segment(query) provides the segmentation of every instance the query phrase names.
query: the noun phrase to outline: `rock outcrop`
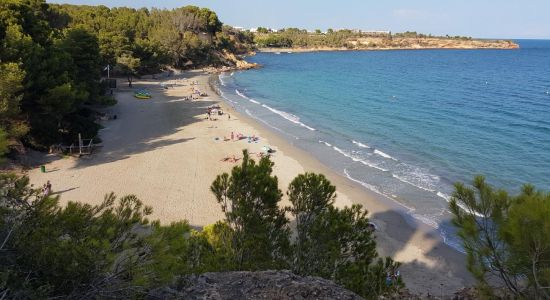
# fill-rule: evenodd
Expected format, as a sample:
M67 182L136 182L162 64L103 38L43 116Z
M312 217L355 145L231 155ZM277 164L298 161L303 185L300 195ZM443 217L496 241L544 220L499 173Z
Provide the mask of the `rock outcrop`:
M250 63L241 58L241 57L227 51L224 51L220 53L219 52L218 57L224 66L228 69L233 69L244 70L251 69L259 67L259 65L255 63Z
M299 299L332 299L349 300L364 299L359 296L328 280L317 277L304 277L298 276L288 271L270 271L248 272L235 272L206 273L198 276L192 276L181 278L180 283L175 286L159 288L150 292L147 298L151 300L169 299L210 300L219 300L260 299L278 299L282 300Z

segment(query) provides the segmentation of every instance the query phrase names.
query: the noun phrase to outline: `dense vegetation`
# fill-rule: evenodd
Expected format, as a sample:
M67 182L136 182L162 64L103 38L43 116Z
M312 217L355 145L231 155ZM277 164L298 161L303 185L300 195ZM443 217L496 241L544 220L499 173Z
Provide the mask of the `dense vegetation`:
M103 204L94 206L72 202L64 207L59 206L59 197L43 197L29 186L28 178L11 175L0 175L0 298L18 299L63 297L76 299L103 298L142 298L151 288L168 284L184 285L185 275L198 274L209 271L289 269L298 274L320 276L334 281L370 299L402 287L401 281L386 282L387 274L395 272L399 265L388 258L378 258L373 234L368 225L367 213L361 206L339 209L334 207L335 189L324 176L308 173L296 177L290 185L288 195L292 205L286 209L279 206L282 195L277 178L272 173L273 163L266 157L255 163L245 151L242 165L234 167L230 175L225 173L217 177L210 187L226 216L223 220L199 230L193 230L186 221L164 225L146 220L152 211L133 195L118 199L112 194L106 196ZM287 212L297 220L296 237L291 236L291 227Z
M472 188L460 183L456 184L454 194L450 206L458 232L467 253L468 268L478 281L480 290L485 297L490 298L500 297L504 298L541 299L550 299L550 193L538 191L531 185L525 185L518 195L512 196L503 190L495 190L485 182L484 177L475 177Z
M320 32L311 33L304 29L293 28L289 28L276 32L268 32L259 27L257 35L255 33L254 41L258 47L346 47L349 39L362 37L360 33L349 30L340 30L336 31L329 29L326 34Z
M170 65L180 68L188 66L200 66L221 64L219 51L240 52L247 50L246 46L251 40L251 36L235 31L230 27L222 25L215 12L208 9L189 6L169 10L161 9L135 9L123 7L117 8L110 8L103 6L79 6L66 4L51 6L55 10L68 16L67 25L71 27L82 27L95 34L98 38L103 65L109 64L116 65L117 59L125 55L140 60L137 69L138 73L146 73L155 72L165 65Z
M83 135L94 136L98 128L89 109L85 105L99 104L106 100L99 83L100 73L100 58L97 38L92 34L80 28L65 28L62 32L49 25L60 16L48 6L40 1L19 1L9 0L0 2L0 128L5 138L4 143L15 144L23 138L28 144L38 147L57 141L73 139L80 131Z
M100 81L104 68L109 64L116 72L129 78L141 74L157 72L165 66L186 67L225 64L224 54L247 51L252 39L250 34L236 32L219 21L215 13L207 9L189 6L172 10L116 8L99 6L49 5L43 0L2 0L0 4L0 157L10 149L23 143L42 150L58 142L74 143L79 132L86 138L95 137L99 128L95 121L94 105L112 104L114 100L104 95L106 88Z

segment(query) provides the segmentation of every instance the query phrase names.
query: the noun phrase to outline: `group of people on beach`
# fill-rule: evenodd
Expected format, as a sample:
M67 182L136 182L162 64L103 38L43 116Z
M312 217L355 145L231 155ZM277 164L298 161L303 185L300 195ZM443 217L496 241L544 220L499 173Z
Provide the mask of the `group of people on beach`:
M260 138L254 135L250 136L246 136L241 133L236 133L232 131L229 138L225 136L224 137L224 141L237 141L245 139L248 139L248 143L257 142L258 142Z
M220 116L224 115L224 113L220 106L218 105L212 105L214 106L209 106L207 109L206 115L206 119L213 121L215 121L217 120L216 115ZM228 113L226 114L228 119L229 121L231 118L230 114Z

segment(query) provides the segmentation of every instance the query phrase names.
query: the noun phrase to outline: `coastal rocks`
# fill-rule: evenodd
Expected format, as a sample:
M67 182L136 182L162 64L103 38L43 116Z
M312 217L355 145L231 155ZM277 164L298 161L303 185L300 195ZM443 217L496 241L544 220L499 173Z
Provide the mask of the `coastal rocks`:
M222 52L218 53L218 57L224 67L218 68L220 72L223 72L231 70L246 70L260 67L255 63L250 63L246 61L240 57L234 54L227 51Z
M198 299L226 300L233 299L289 299L330 299L353 300L364 299L354 293L343 288L328 280L317 277L304 277L298 276L288 271L269 271L249 272L242 271L234 272L206 273L198 276L190 276L182 278L177 286L167 287L156 289L150 292L147 298L151 300L164 299L187 299L191 300Z

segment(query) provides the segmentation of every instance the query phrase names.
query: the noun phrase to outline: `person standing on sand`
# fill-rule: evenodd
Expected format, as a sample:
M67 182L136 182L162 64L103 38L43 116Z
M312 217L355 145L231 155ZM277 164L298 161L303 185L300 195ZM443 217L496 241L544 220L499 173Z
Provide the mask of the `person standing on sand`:
M48 185L44 184L41 191L42 192L42 196L45 197L47 196L47 186Z
M52 190L52 186L49 180L48 180L46 185L46 189L47 195L51 194Z
M227 114L228 116L228 120L230 120L230 118L231 118L229 113Z
M231 140L234 140L234 134L235 133L231 132Z

